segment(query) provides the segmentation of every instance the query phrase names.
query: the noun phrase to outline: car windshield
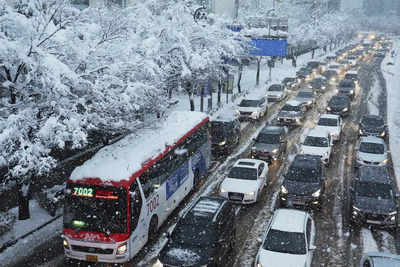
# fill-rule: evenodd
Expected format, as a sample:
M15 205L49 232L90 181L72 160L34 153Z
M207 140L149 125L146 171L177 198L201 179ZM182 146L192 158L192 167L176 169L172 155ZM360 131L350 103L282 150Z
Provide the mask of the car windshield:
M332 69L338 69L341 67L338 65L330 65L329 68Z
M338 86L341 87L349 87L354 88L354 82L350 81L341 81Z
M393 198L393 194L391 186L388 184L377 183L371 182L357 182L355 187L356 194L361 197L373 198L380 199L391 199Z
M207 247L215 242L215 238L216 234L214 228L209 225L208 222L203 219L198 220L193 218L189 219L184 219L178 223L173 232L171 237L174 242L190 246Z
M357 78L357 74L346 74L345 77L345 79L356 79Z
M91 232L112 233L126 233L127 216L126 199L126 190L121 188L71 184L67 186L67 193L65 198L64 211L64 226L70 229L87 231Z
M239 105L241 107L258 107L260 102L258 101L260 100L242 100Z
M366 142L361 142L359 151L361 152L375 154L383 154L384 152L384 145L382 144Z
M318 183L320 180L320 170L318 169L313 168L304 166L298 167L300 166L290 166L287 173L286 172L285 178L291 181L301 182L310 183Z
M289 111L300 112L301 110L301 106L294 106L287 104L286 104L282 107L282 111Z
M323 126L337 126L338 124L338 123L337 119L331 118L320 118L318 122L318 125Z
M330 102L335 105L342 104L346 104L347 102L347 98L345 97L336 96L332 97L332 98Z
M279 144L280 142L280 135L278 134L268 134L260 133L257 137L256 142L268 144Z
M326 137L308 136L304 139L303 145L307 146L322 147L328 147L329 143L328 144L328 140Z
M257 169L253 168L239 167L233 167L230 171L228 177L231 178L237 179L252 180L257 180Z
M362 120L361 124L367 126L380 127L384 126L384 122L382 118L376 117L364 117Z
M282 87L279 85L271 85L273 86L269 87L268 91L282 91Z
M337 75L337 72L333 70L329 70L323 73L323 75L327 77L333 77Z
M283 253L302 255L306 254L306 244L305 237L303 233L289 232L282 231L274 229L270 229L266 237L264 244L263 249L276 252Z
M290 83L295 81L295 78L291 78L287 77L288 78L284 78L283 83L285 84Z
M313 93L311 92L300 91L297 96L297 97L302 98L311 98L313 97Z

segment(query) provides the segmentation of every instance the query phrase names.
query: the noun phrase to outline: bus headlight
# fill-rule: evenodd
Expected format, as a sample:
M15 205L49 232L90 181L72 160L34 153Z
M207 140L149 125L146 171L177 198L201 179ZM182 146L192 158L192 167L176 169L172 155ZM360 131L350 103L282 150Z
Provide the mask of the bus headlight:
M125 242L126 243L121 244L118 246L116 254L119 255L125 254L127 251L127 243Z
M288 191L282 184L281 189L281 193L283 194L287 194L288 192Z
M321 192L320 188L319 190L318 190L312 194L312 197L319 197Z
M63 241L63 245L65 249L70 249L69 246L69 245L68 241L64 238Z

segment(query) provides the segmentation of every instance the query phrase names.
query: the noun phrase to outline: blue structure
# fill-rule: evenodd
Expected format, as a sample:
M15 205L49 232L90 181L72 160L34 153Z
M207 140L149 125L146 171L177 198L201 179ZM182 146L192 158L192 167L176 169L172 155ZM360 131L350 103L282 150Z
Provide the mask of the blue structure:
M254 49L250 50L249 53L254 56L271 56L284 57L286 56L287 46L287 41L285 40L280 40L260 39L252 39L251 43L250 41L250 46L254 47Z

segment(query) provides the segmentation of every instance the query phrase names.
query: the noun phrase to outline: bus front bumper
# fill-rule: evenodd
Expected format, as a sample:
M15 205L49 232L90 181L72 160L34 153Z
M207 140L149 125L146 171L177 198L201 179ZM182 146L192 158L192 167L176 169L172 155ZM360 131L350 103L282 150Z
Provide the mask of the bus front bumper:
M64 242L64 251L65 257L77 260L91 262L123 263L129 261L130 258L129 255L128 241L117 243L88 242L84 242L64 237L64 241L67 241L67 247ZM126 252L121 254L117 254L117 248L126 243Z

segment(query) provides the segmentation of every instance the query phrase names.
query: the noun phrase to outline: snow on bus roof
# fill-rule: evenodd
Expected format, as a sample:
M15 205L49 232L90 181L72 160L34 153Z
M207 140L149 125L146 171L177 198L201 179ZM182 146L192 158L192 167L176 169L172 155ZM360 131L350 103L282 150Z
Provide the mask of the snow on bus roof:
M142 168L142 164L156 157L161 153L165 151L167 145L171 146L197 125L207 118L206 114L199 112L190 112L176 111L171 113L165 121L157 127L141 130L137 133L133 133L113 144L105 147L98 151L92 158L88 160L82 165L74 169L71 175L70 179L74 181L80 180L86 178L98 178L104 182L118 182L122 180L129 180L130 176Z

